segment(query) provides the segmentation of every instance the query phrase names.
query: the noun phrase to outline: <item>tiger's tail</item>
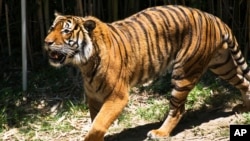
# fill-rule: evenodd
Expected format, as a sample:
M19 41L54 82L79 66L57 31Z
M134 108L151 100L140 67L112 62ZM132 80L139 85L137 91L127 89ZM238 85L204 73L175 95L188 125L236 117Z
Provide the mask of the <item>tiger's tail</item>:
M241 51L240 50L240 49L236 40L235 36L232 35L232 34L228 34L224 36L224 39L227 44L227 46L229 49L233 58L236 63L240 68L242 72L244 77L249 81L250 81L250 70L246 61Z

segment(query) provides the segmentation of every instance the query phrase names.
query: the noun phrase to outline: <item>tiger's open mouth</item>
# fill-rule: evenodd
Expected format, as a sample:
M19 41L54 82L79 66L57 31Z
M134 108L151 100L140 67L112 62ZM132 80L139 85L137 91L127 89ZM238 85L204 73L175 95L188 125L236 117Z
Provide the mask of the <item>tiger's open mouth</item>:
M66 57L66 55L57 51L52 51L48 53L49 59L56 63L61 63L61 64L65 61Z

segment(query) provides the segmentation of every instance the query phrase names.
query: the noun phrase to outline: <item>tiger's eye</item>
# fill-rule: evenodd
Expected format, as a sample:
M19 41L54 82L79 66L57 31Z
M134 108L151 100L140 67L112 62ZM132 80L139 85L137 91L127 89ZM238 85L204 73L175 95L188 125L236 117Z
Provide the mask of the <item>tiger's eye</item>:
M66 29L62 31L67 34L68 33L70 33L70 30Z

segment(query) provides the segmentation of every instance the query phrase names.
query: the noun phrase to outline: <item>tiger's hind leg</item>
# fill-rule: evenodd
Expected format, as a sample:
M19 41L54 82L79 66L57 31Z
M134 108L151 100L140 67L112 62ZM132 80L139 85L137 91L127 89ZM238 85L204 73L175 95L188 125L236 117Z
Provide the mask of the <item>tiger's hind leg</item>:
M232 57L230 51L228 50L222 49L218 51L211 61L209 65L209 68L210 70L221 78L227 81L232 85L238 89L239 89L242 95L243 100L244 104L242 105L238 105L235 109L236 111L241 112L250 111L250 83L247 77L249 77L249 71L247 70L242 70L240 66L238 65L243 64L246 62L237 63L237 60L236 60Z
M188 93L190 92L198 81L200 77L205 69L205 67L201 68L197 67L193 67L192 63L183 63L183 64L176 66L174 66L174 69L172 75L172 80L171 80L173 87L171 94L170 102L169 106L170 110L168 115L167 118L159 129L152 130L147 134L148 138L153 139L161 139L161 138L165 139L170 136L170 134L172 131L176 126L185 112L185 104Z

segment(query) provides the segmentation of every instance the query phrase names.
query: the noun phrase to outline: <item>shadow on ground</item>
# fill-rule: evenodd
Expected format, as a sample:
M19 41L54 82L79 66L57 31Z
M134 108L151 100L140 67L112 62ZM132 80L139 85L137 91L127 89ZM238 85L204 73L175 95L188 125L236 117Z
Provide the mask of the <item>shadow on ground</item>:
M179 133L184 131L185 130L191 129L202 124L203 123L208 122L211 120L218 119L216 118L226 117L230 116L234 114L234 112L223 112L223 110L219 109L221 110L210 110L212 111L199 110L191 112L191 111L186 113L171 135L172 136L174 136ZM162 123L163 122L158 122L154 123L146 124L144 125L126 129L119 133L111 135L109 135L105 137L105 141L142 141L147 139L147 132L153 129L156 129L160 127Z

